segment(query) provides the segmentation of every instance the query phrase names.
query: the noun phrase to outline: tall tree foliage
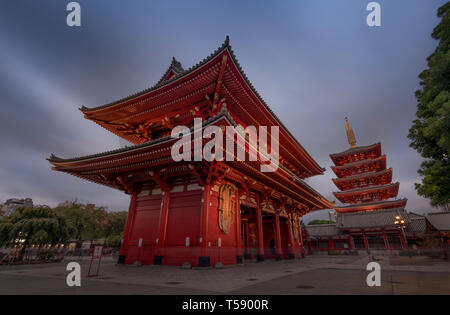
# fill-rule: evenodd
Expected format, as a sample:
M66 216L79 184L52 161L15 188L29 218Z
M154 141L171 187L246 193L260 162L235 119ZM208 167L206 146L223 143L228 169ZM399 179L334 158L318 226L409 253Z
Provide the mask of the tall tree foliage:
M422 163L418 172L422 177L422 182L415 184L418 194L430 199L433 206L449 207L450 199L450 163L449 159L450 151L450 49L450 1L438 9L437 15L441 18L441 22L436 26L431 35L435 39L439 41L437 48L427 59L428 68L419 74L421 89L415 92L418 103L416 117L409 131L410 146L417 150L426 160Z
M123 231L127 217L127 212L108 212L105 208L99 207L92 207L80 204L74 204L69 207L59 207L51 209L47 207L33 208L20 208L15 210L10 216L4 217L0 217L0 247L4 246L23 245L21 256L30 245L53 245L58 243L62 243L71 238L79 240L106 238L108 246L120 247L122 239Z
M3 218L0 222L0 245L6 246L15 245L22 245L21 256L30 245L45 245L49 244L54 245L66 241L71 232L71 227L63 216L59 215L55 210L45 207L38 208L21 208L14 211L10 216Z
M69 207L59 207L55 209L64 216L74 229L70 237L80 241L84 239L90 239L107 238L115 236L120 238L124 228L127 216L127 212L108 212L105 208L99 207L91 207L80 204L74 204Z

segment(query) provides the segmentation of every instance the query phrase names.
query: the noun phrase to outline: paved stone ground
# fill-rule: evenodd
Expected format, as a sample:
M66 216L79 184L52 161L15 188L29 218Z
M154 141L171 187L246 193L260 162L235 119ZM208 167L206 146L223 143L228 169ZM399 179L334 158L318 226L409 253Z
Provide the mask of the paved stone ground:
M0 294L178 294L182 295L193 294L207 295L212 294L249 294L253 295L296 294L450 294L450 262L423 259L419 261L402 259L400 265L397 258L381 257L381 287L367 287L366 280L368 273L365 269L370 259L366 256L339 256L317 255L301 260L267 261L261 263L249 262L242 266L231 266L220 269L193 269L185 270L179 267L167 266L117 266L110 259L102 262L100 276L96 278L87 278L89 262L85 260L80 261L82 268L82 287L67 287L65 278L68 273L65 268L67 263L15 266L0 266Z

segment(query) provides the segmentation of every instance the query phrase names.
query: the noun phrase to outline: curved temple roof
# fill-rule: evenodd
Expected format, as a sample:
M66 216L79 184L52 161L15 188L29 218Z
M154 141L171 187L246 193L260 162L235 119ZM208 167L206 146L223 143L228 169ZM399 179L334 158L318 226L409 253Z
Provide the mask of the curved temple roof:
M384 185L377 185L366 187L361 187L349 190L344 191L334 192L333 193L337 198L345 196L353 196L362 194L366 194L374 192L381 191L389 190L393 189L394 192L398 190L399 186L399 182L395 182L397 183L392 183Z
M381 143L379 142L374 144L366 146L357 146L353 148L349 148L349 149L338 153L330 154L331 157L344 156L351 154L353 154L366 151L373 149L375 149L379 150L380 153L381 151Z
M341 213L348 212L353 212L371 210L386 209L400 207L405 207L407 202L407 199L401 199L397 200L391 200L372 202L356 204L345 205L341 206L337 206L334 208L337 212Z
M106 172L121 172L133 166L129 163L141 164L140 168L145 167L144 163L149 163L158 159L162 161L167 159L163 157L161 152L165 150L165 146L177 140L169 136L164 138L159 139L141 144L115 150L77 158L62 159L52 154L48 160L53 166L54 170L66 172L84 179L96 182L96 183L111 186L102 179L97 173ZM289 184L297 192L300 186L302 190L307 191L314 203L318 204L318 208L321 209L334 206L334 204L326 199L304 181L293 174L287 169L280 165L280 170L290 178ZM236 126L236 124L224 106L220 112L215 116L204 122L203 127L204 128L225 118L230 125ZM152 160L149 160L148 156L152 156ZM193 132L193 127L190 131Z
M260 106L260 116L264 117L266 125L280 125L280 143L282 138L287 139L288 147L284 150L285 154L290 155L289 159L296 161L300 165L306 162L307 166L301 167L307 172L305 177L321 174L325 171L309 154L284 125L261 97L243 71L232 50L227 36L225 42L213 53L199 63L188 69L184 70L179 62L174 59L166 72L158 82L153 86L147 89L114 102L92 108L88 108L84 106L80 109L85 115L86 118L94 121L115 134L122 136L113 126L108 125L108 121L102 121L99 117L120 111L124 108L148 98L165 93L187 83L187 80L196 75L198 75L214 63L220 62L222 56L226 55L231 57L231 62L227 62L231 69L231 76L235 76L245 90L243 94L247 96L249 101L254 102ZM127 112L123 110L123 116ZM222 85L226 84L225 79ZM170 76L171 71L174 75ZM301 163L299 159L303 159Z

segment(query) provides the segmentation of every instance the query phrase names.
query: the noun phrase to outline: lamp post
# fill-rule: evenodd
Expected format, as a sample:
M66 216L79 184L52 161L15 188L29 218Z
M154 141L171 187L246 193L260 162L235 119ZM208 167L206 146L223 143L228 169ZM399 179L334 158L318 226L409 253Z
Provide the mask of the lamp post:
M405 232L405 230L404 230L407 225L406 221L401 217L399 213L398 213L396 217L395 218L394 225L401 229L402 233L405 243L406 248L408 247L407 244L407 240Z

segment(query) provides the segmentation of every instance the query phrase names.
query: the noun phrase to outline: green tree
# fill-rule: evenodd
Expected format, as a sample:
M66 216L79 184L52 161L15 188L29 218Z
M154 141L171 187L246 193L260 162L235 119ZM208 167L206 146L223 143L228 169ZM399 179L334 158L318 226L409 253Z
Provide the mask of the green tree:
M126 211L122 211L120 212L112 212L108 213L106 231L106 237L115 236L121 236L123 232L127 218L128 213Z
M105 208L88 206L81 204L75 204L69 207L60 207L56 208L56 211L65 217L69 223L73 226L73 232L71 236L79 241L86 239L96 239L103 238L108 239L112 243L117 244L117 240L121 241L127 216L127 212L108 212Z
M122 243L122 233L119 235L112 235L106 238L106 246L110 247L119 248L121 248L120 247Z
M128 213L124 211L120 212L112 212L108 213L108 217L107 221L108 221L106 229L106 245L111 247L120 248L123 237L123 233L125 226L127 218Z
M417 150L425 160L418 171L422 178L422 182L415 185L418 194L430 199L433 206L441 206L448 207L450 202L450 163L449 159L450 149L450 26L450 1L438 9L437 15L441 18L441 22L436 26L431 35L435 39L439 41L437 48L427 59L428 68L419 74L421 89L415 92L418 103L416 115L417 117L409 131L410 146Z
M87 208L90 214L90 218L88 223L85 227L84 233L84 237L88 239L92 239L105 238L106 234L106 231L108 223L108 213L106 209L102 207L97 207L95 208Z
M85 235L85 230L86 226L90 223L91 218L91 214L87 211L83 205L79 204L75 204L70 207L58 207L54 209L66 218L66 220L70 223L73 228L70 237L79 240L77 241L82 241Z
M22 245L22 248L18 258L21 259L27 248L31 245L54 245L66 241L71 232L71 227L67 222L65 218L52 209L44 207L38 208L20 208L16 210L9 216L0 221L0 246Z

